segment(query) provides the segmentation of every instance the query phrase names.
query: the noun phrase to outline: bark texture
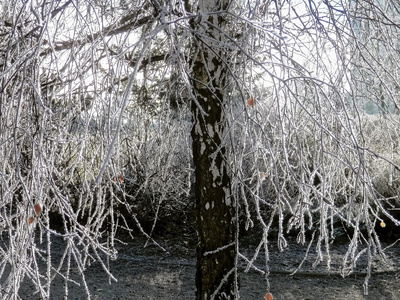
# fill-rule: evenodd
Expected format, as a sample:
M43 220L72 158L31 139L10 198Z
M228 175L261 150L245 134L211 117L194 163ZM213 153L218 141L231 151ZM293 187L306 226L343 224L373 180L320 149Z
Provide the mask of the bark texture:
M198 236L196 282L197 290L196 295L197 299L233 299L235 290L235 261L236 257L235 248L234 201L231 196L230 176L228 172L225 147L223 139L227 124L224 109L226 102L225 92L227 71L226 52L223 46L224 35L220 33L224 30L225 20L219 15L208 14L209 12L222 10L219 1L203 1L203 6L199 6L199 19L192 25L196 32L194 45L196 50L195 61L193 67L193 81L195 98L192 103L192 114L193 126L191 134L193 141L193 153L196 181L195 187L196 197L197 229Z

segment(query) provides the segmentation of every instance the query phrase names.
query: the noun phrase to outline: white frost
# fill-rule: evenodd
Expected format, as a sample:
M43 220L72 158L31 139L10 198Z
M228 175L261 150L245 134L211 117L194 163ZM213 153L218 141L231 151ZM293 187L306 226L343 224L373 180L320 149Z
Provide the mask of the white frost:
M214 135L214 127L210 124L207 125L208 129L208 132L210 137L213 137Z
M196 134L201 135L202 132L201 127L199 122L196 122L195 129Z
M206 147L204 143L201 144L200 154L203 155L204 151L205 151Z
M215 183L216 179L220 176L220 173L217 167L213 166L215 167L211 168L211 171L213 176L213 180Z
M231 206L232 204L232 202L230 196L231 196L228 188L223 188L225 196L225 203L227 206Z
M208 201L205 206L205 207L207 211L210 207L210 205Z

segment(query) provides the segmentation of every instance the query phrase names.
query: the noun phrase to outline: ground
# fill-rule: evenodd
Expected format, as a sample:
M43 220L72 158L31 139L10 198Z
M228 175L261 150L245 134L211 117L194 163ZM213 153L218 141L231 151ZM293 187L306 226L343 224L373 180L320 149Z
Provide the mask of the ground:
M270 243L270 290L275 300L312 299L336 300L341 299L380 299L389 300L400 299L400 243L396 243L387 250L386 261L377 256L372 262L373 273L369 281L368 295L364 295L363 285L366 274L366 260L360 260L354 273L344 278L340 274L341 262L339 258L346 250L346 244L332 244L330 252L332 257L331 270L327 270L323 261L315 270L311 266L316 256L315 251L310 250L308 257L295 275L290 275L292 271L298 267L304 257L307 247L299 245L293 241L289 241L289 247L280 253L274 243ZM195 271L194 251L184 247L180 241L165 243L169 253L165 253L154 246L143 247L144 241L140 238L118 247L118 258L110 263L111 273L119 280L110 284L108 275L104 272L100 263L94 262L87 268L86 277L92 299L101 300L124 299L195 299L194 279ZM244 272L246 265L242 259L239 267L241 279L241 299L256 299L263 300L267 290L265 276L254 270ZM82 287L71 283L68 287L68 299L89 299ZM30 284L22 284L21 299L41 299L38 295L34 293L34 287ZM64 291L64 283L59 277L53 283L53 293L51 299L61 299ZM55 241L53 257L61 256L63 247L62 241ZM254 264L260 269L264 269L262 260L258 259ZM251 255L253 250L244 251L247 255ZM264 259L265 255L261 253L260 258Z

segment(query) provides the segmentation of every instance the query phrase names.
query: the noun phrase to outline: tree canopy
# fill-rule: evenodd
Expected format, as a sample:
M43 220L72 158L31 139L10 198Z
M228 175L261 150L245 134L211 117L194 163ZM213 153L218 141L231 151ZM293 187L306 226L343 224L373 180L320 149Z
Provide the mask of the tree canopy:
M282 252L288 245L288 235L295 234L298 243L311 245L318 255L314 265L325 263L330 268L330 244L337 236L337 227L344 226L348 236L348 251L343 257L343 276L351 274L358 259L364 255L370 262L376 254L383 254L380 239L381 229L398 225L399 157L398 153L399 133L399 3L395 1L279 1L238 0L44 1L0 1L0 5L0 235L0 277L5 279L0 292L2 299L16 299L22 280L30 280L44 299L51 299L51 283L55 276L64 276L67 296L71 260L77 265L85 285L84 268L91 259L101 262L106 273L113 279L104 257L117 258L116 237L122 230L131 233L134 227L151 242L164 249L153 235L160 219L176 213L196 215L198 299L238 297L240 291L237 276L238 261L246 261L248 271L262 252L268 267L268 243L277 242ZM52 260L52 239L60 237L67 240L64 255L59 263ZM241 236L255 233L257 242L249 258L242 251ZM207 287L206 275L226 258L226 264ZM364 287L367 294L371 268L370 264ZM267 269L261 272L268 283L269 274ZM142 221L150 219L149 227Z

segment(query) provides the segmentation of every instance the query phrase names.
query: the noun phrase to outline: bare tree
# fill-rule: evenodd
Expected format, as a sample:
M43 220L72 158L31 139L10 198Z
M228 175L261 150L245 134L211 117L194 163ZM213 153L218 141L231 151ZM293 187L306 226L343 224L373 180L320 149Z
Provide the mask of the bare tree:
M394 214L398 208L398 89L398 26L396 1L274 1L158 0L97 2L65 0L59 1L2 2L0 32L0 174L1 190L0 219L2 243L0 277L5 278L0 294L4 299L17 299L22 280L32 281L43 299L51 299L51 283L57 275L64 279L66 296L72 282L70 264L75 262L89 298L84 269L91 260L99 261L109 275L107 257L117 258L115 235L135 225L152 242L158 244L152 236L165 207L180 210L189 207L195 190L197 236L197 299L231 299L239 297L238 261L242 260L268 278L269 243L274 239L282 251L288 246L287 233L295 232L299 243L307 244L318 254L313 266L325 262L330 269L330 241L335 238L335 227L344 224L348 231L349 246L342 263L343 277L353 271L359 258L365 254L370 263L375 254L383 255L378 228L400 223ZM249 233L254 226L263 229L257 245L249 257L242 253L239 228L241 223ZM60 262L54 264L52 241L60 237L68 241ZM140 201L150 201L151 227L147 230L140 221ZM265 272L253 264L262 252L265 258ZM366 100L376 104L374 117L367 114ZM371 267L369 263L365 287L367 293ZM276 238L270 234L276 229Z
M229 1L218 1L213 0L200 2L197 11L198 18L191 21L195 39L193 59L193 73L192 77L194 94L192 101L192 121L193 157L196 182L195 186L197 223L196 228L198 236L196 281L197 291L197 299L205 299L222 298L229 299L234 297L238 289L237 281L235 227L234 217L236 204L231 192L231 183L224 139L227 132L227 117L226 110L229 86L228 74L229 68L233 65L232 46L226 33L227 15L218 13L228 9Z

